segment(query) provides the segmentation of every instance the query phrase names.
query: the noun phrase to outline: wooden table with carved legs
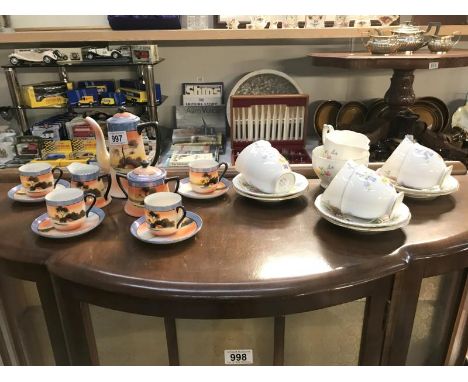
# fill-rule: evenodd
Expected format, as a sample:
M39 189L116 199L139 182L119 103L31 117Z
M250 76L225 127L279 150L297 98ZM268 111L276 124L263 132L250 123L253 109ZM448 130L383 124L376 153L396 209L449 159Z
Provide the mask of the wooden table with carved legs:
M17 174L13 177L1 176L0 181L0 225L2 248L0 252L0 291L5 310L8 326L11 331L15 350L20 364L24 365L28 364L27 357L24 351L17 319L19 304L19 299L14 293L14 288L10 288L11 281L8 277L34 282L37 288L56 364L61 365L69 365L69 359L54 290L49 273L44 262L54 253L42 248L36 237L32 236L30 226L33 220L45 211L45 203L23 204L9 200L7 196L7 191L17 184L10 182L17 179Z
M69 247L67 252L50 258L47 263L60 296L59 303L64 319L72 364L98 364L92 328L88 319L86 307L89 303L121 311L164 317L170 365L179 364L176 325L176 318L190 318L194 319L274 317L274 347L272 364L282 364L284 356L284 317L289 314L314 310L367 297L359 360L360 364L374 365L388 362L382 357L384 334L392 331L387 325L397 325L399 316L386 314L397 309L393 304L418 301L413 291L399 300L396 293L403 292L393 278L407 277L415 283L414 272L406 273L411 265L411 256L421 251L430 257L451 256L452 252L464 255L468 247L468 232L465 226L459 224L468 210L468 200L465 192L443 197L427 203L406 201L414 216L409 226L396 231L366 236L335 226L321 219L313 205L313 200L321 191L316 180L311 180L309 191L302 197L272 206L244 198L231 191L226 195L208 203L184 199L186 207L202 216L205 225L195 238L179 244L162 247L148 245L132 237L128 230L134 219L123 214L113 205L101 227ZM405 347L395 341L387 340L386 346L396 353ZM461 188L468 187L468 177L460 176ZM437 231L432 228L433 220L439 220ZM457 263L457 269L463 269L464 264Z

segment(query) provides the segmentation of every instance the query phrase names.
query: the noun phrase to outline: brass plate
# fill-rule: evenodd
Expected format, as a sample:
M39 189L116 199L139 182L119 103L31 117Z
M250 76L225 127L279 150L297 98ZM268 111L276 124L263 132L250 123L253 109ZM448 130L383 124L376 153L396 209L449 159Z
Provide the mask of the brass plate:
M317 133L320 138L322 134L323 124L329 124L334 125L339 111L342 106L340 102L333 100L329 100L323 102L317 106L314 116L314 126Z
M382 111L387 108L387 104L383 98L379 98L373 102L368 106L368 110L365 118L366 122L371 121L377 119Z
M419 115L419 120L424 121L429 129L436 132L441 130L443 122L443 116L441 111L430 102L421 100L417 100L409 109L414 113Z
M438 98L430 96L426 96L428 97L422 97L417 100L420 100L429 102L433 104L435 108L439 109L441 113L443 118L442 122L442 126L440 130L432 130L437 132L439 131L443 131L446 129L449 124L450 120L450 113L448 108L444 101Z
M354 126L362 125L366 119L367 110L366 106L362 103L357 101L352 101L343 105L339 111L336 120L336 129L348 129Z

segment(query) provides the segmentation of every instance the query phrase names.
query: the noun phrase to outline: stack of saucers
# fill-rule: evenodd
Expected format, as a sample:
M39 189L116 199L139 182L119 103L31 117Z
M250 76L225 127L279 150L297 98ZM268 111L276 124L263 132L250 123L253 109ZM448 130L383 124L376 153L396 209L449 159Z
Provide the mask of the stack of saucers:
M447 195L457 191L459 187L459 183L455 177L451 176L452 166L447 166L441 156L433 150L412 141L408 136L404 139L378 171L381 175L386 176L394 185L397 190L404 192L407 197L426 200L433 199L442 195Z
M319 195L315 201L315 205L322 217L334 224L357 231L371 233L398 229L408 224L411 218L411 214L407 206L402 203L404 195L402 192L397 192L391 182L386 178L379 175L374 171L352 161L347 161L331 182L323 194Z

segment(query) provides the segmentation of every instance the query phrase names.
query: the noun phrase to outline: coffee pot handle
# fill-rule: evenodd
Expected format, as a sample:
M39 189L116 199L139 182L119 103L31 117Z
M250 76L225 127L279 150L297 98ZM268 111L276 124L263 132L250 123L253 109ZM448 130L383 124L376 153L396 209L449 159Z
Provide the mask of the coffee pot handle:
M154 127L155 131L155 143L156 151L152 163L151 161L151 166L155 166L158 160L161 153L161 139L160 132L158 127L159 123L157 122L143 122L145 123L141 123L137 126L137 130L140 135L141 135L142 131L147 128L150 127Z
M333 126L328 124L324 124L322 130L322 143L325 144L327 135L330 133L334 131L334 130Z
M104 199L107 201L108 200L108 196L112 183L112 179L111 174L105 174L98 177L98 180L105 178L107 179L107 187L104 195Z
M55 188L59 181L63 176L63 172L59 167L55 167L51 170L53 174L56 170L59 174L53 185L53 188Z

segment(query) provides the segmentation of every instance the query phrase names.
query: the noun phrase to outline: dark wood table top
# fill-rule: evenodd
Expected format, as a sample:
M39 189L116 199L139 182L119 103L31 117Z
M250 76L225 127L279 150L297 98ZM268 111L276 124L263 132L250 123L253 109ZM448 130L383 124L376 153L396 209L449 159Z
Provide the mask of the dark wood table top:
M437 63L438 68L451 68L468 66L468 50L454 50L450 51L445 54L433 54L424 48L409 55L403 53L393 54L388 56L380 55L374 55L368 52L321 53L310 53L308 56L312 57L314 65L323 66L330 66L353 69L405 69L409 70L420 69L430 69L429 63Z
M467 195L468 179L466 175L457 177L461 185L461 191L426 202L405 200L413 215L409 226L395 231L369 235L360 234L335 226L321 218L313 205L314 198L321 192L317 180L310 180L310 190L302 197L273 205L260 203L237 195L234 190L216 200L200 201L184 198L184 206L203 217L203 228L195 237L183 242L167 246L156 246L139 241L130 234L129 227L135 219L123 213L123 200L114 200L105 210L107 216L100 226L85 235L65 240L54 240L36 236L30 229L31 221L45 211L45 205L27 205L7 200L6 193L13 183L0 183L0 227L2 247L0 256L14 261L41 262L48 260L49 269L55 274L67 280L97 288L143 297L255 298L281 297L323 291L356 284L394 273L405 268L412 249L424 246L424 256L441 255L448 244L468 246L468 199Z

